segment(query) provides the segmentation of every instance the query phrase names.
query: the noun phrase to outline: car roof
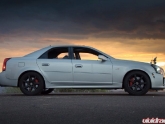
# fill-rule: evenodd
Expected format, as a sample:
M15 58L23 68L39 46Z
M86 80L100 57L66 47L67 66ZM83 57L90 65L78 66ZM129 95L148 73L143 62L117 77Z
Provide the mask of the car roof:
M83 47L92 49L104 54L107 56L111 57L112 58L114 57L109 56L108 54L104 53L101 51L92 47L83 45L74 45L68 44L70 45L50 45L46 47L40 49L31 53L24 56L25 57L32 57L37 58L38 57L48 50L52 48L59 47Z
M82 45L72 45L68 44L70 45L50 45L50 47L87 47L91 48L93 47Z

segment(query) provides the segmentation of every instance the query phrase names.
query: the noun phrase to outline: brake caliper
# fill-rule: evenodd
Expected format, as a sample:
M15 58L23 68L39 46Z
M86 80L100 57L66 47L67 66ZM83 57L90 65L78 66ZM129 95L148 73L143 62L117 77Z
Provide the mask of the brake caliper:
M131 87L133 85L134 79L135 78L131 78L129 84Z
M38 79L35 79L35 83L38 83L39 82Z

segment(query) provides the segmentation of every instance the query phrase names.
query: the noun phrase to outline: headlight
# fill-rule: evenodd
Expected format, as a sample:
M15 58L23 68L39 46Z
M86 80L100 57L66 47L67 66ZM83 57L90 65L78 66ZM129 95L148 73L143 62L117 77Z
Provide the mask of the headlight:
M151 66L155 69L156 73L162 74L164 76L165 75L164 72L163 68L160 67L156 65L152 64Z

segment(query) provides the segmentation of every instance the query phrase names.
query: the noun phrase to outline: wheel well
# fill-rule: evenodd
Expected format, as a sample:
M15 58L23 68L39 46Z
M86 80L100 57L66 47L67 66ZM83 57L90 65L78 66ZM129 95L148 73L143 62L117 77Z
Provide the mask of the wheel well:
M18 79L17 86L18 87L19 87L19 83L20 79L25 73L32 72L38 73L42 78L44 82L44 88L45 86L45 81L43 77L39 72L30 70L28 71L26 71L21 74Z
M132 72L137 71L139 71L145 73L148 77L150 81L150 89L152 87L151 84L151 80L149 76L145 71L139 70L132 70L128 72L127 72L124 77L122 83L122 88L124 88L124 81L127 75Z

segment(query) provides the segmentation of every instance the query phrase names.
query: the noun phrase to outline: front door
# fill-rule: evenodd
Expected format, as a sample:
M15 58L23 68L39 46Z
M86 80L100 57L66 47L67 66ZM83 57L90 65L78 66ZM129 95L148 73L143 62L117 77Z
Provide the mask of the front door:
M98 55L102 54L94 50L89 48L79 47L74 47L72 51L73 51L73 57L72 61L73 67L73 78L75 85L77 85L85 87L98 87L96 86L101 87L99 86L105 87L112 84L112 64L110 60L104 61L98 60Z

